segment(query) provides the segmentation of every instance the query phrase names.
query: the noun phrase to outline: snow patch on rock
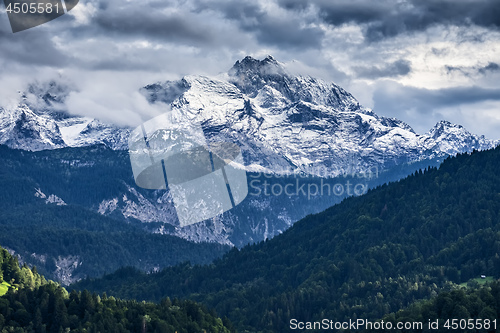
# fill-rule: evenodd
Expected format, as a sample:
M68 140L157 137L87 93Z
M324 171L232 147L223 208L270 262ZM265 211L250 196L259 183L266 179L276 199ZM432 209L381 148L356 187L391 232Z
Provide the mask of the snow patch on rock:
M80 266L82 265L82 262L78 256L74 256L68 255L70 256L59 256L55 261L56 269L54 275L57 281L66 286L79 280L80 278L73 276L74 271Z
M64 200L54 194L47 195L41 191L42 190L38 188L36 189L35 190L35 197L42 199L45 199L45 203L48 204L55 204L59 206L63 206L67 205L64 201Z
M100 204L98 210L98 212L102 215L110 214L116 210L118 206L118 198L114 198L114 199L107 200L103 200Z

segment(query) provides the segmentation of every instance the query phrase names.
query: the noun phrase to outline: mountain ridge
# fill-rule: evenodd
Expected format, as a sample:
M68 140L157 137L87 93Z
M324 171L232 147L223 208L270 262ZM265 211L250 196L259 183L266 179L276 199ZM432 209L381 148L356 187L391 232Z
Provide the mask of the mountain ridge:
M213 77L191 75L175 81L166 81L145 86L140 91L148 101L200 124L207 141L230 141L241 146L249 180L266 181L278 187L296 183L296 176L303 174L311 177L304 179L311 186L321 186L321 179L345 185L350 181L368 188L403 177L416 170L435 165L449 155L492 147L496 142L471 134L461 126L442 121L424 135L417 134L409 125L398 119L379 116L371 110L362 107L352 95L337 85L321 80L287 73L286 68L272 57L261 60L248 57L238 62L226 73ZM6 143L13 148L39 150L28 154L38 169L25 176L44 186L36 186L48 196L53 195L68 204L82 204L93 212L127 223L142 223L141 227L153 233L173 235L194 242L212 242L239 247L273 237L287 229L296 221L309 214L319 212L341 201L347 194L327 196L250 195L244 202L233 209L212 219L180 229L169 191L143 191L133 182L127 150L130 129L107 125L95 119L68 115L64 103L73 88L63 83L50 82L31 86L21 97L24 106L14 110L0 109L0 144ZM93 188L87 188L88 200L83 203L76 200L81 190L75 184L92 184ZM67 181L56 189L48 175ZM363 176L373 171L379 179L367 179ZM114 191L102 191L103 183ZM106 151L102 147L112 148L116 154ZM13 156L15 164L20 156ZM108 178L95 181L103 175ZM69 144L76 148L63 148ZM108 162L101 165L99 159Z
M484 275L498 279L500 275L500 195L498 191L500 180L497 171L500 155L500 148L448 158L440 167L421 170L398 182L380 186L357 198L351 197L321 213L307 216L282 234L268 241L250 245L240 250L234 249L211 265L199 267L178 266L150 275L124 269L100 279L82 281L73 287L111 292L126 298L156 299L165 295L187 297L214 307L218 312L229 317L240 330L256 332L291 332L289 321L293 318L303 321L320 321L323 317L339 321L359 318L375 321L419 300L432 297L443 291L459 289L461 284Z
M270 56L260 61L248 56L236 62L228 72L214 77L188 75L177 81L156 82L139 89L151 104L164 104L166 109L170 108L201 124L208 139L232 141L239 144L244 152L246 165L248 171L279 173L289 169L300 170L315 168L326 168L337 175L351 168L359 171L375 165L385 169L404 162L426 159L491 148L499 143L494 141L472 134L459 125L453 125L444 121L439 122L425 134L418 134L407 124L397 119L379 116L370 109L362 107L354 97L336 84L306 76L294 76L288 73L285 66ZM14 109L0 108L0 144L31 151L103 144L113 149L126 150L131 129L107 124L92 118L69 115L65 110L65 100L73 88L53 81L45 84L31 85L26 93L22 94L19 106Z

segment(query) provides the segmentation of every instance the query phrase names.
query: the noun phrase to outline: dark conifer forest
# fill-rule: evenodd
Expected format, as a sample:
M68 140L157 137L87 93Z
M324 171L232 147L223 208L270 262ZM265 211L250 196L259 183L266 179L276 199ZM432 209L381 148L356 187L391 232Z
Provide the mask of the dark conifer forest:
M223 332L236 329L240 332L290 332L290 320L319 321L325 318L337 321L362 319L389 322L438 320L444 326L450 318L494 321L500 314L499 285L496 281L500 276L500 148L450 157L439 168L429 167L397 182L381 186L360 197L351 197L319 214L309 215L282 234L270 240L230 251L223 257L208 265L183 263L149 275L129 266L98 279L85 279L71 286L69 293L57 284L46 280L33 268L18 265L17 259L2 249L1 291L6 294L0 298L0 326L7 332L59 332L67 328L76 332L138 332L142 330L157 332L197 332L201 330ZM495 330L476 327L474 331L484 332Z
M228 316L241 331L283 332L289 330L289 320L293 318L310 321L332 318L339 321L360 318L375 320L404 309L421 300L431 299L430 303L408 309L416 316L430 316L434 319L456 315L455 310L438 311L443 299L451 299L454 305L474 296L458 289L478 287L474 283L483 276L490 281L500 278L500 147L493 150L460 155L446 160L439 168L430 168L416 173L398 182L378 187L362 197L350 198L324 212L304 218L287 231L271 240L231 251L223 258L207 266L179 265L150 276L133 269L123 269L97 280L88 279L74 285L75 289L88 289L98 292L106 292L123 298L159 301L165 296L192 299L215 308L220 315ZM499 315L499 301L495 284L489 289L482 289L493 296L477 303L475 310L468 309L468 304L460 304L471 317ZM432 306L436 310L422 312Z
M189 300L182 301L177 299L163 299L159 304L135 301L122 301L111 296L92 294L85 290L81 292L73 291L69 293L57 283L48 281L33 268L25 266L19 267L18 260L0 247L0 281L1 285L0 296L0 332L13 332L17 333L32 332L118 332L162 332L166 333L183 332L208 332L229 333L232 326L229 321L218 318L214 311Z

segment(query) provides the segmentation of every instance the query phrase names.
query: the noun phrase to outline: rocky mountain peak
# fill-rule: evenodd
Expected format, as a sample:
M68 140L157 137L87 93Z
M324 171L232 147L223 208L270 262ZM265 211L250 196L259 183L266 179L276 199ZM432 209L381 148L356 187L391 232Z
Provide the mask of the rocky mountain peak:
M488 149L496 146L499 142L486 139L484 136L474 135L461 125L452 123L445 120L441 120L427 133L427 137L432 140L433 150L440 151L452 155L458 152L463 152L470 151L474 149L481 150ZM425 142L431 142L431 141L425 139Z
M438 139L445 136L453 135L458 136L456 135L463 136L468 136L472 135L461 125L455 124L445 120L440 120L434 127L429 130L429 136L434 139Z
M304 169L312 166L327 167L342 172L348 164L359 170L374 165L384 165L388 167L406 160L408 156L427 158L492 147L494 142L472 134L459 125L454 125L446 121L439 122L428 134L419 135L407 124L397 119L383 117L368 109L362 107L352 95L334 83L307 76L295 76L287 73L285 66L271 56L259 60L248 56L236 62L227 75L212 78L193 75L180 80L148 85L141 90L150 103L162 102L186 114L201 124L209 137L239 143L248 158L246 162L250 170L270 170L276 172L284 168L295 168ZM21 149L34 150L72 146L86 146L94 144L104 144L115 149L127 149L128 129L105 124L86 117L58 116L58 112L64 112L64 97L67 93L64 83L49 82L31 86L27 95L35 95L39 102L30 104L31 99L22 106L12 110L0 109L0 143ZM31 140L22 140L28 135Z
M241 75L260 75L264 76L269 75L284 75L286 72L285 67L271 56L269 54L265 59L261 60L256 59L250 56L246 56L245 58L240 61L238 60L234 65L229 72L230 74L238 76Z
M264 86L269 85L278 88L284 86L290 78L286 71L285 67L271 56L269 56L262 60L255 59L250 56L246 56L242 61L237 61L229 71L230 82L234 84L245 93L250 95L254 95Z
M248 56L241 61L237 61L233 67L228 71L229 77L228 81L236 86L239 90L250 98L256 98L261 100L266 105L274 105L273 101L283 99L291 103L309 103L317 105L323 105L337 109L335 110L348 109L359 109L359 104L351 94L335 84L327 82L307 76L294 76L287 72L285 65L275 60L272 56L268 56L262 60L258 60Z
M438 160L446 156L478 149L490 149L498 143L470 133L461 126L442 120L426 134L418 134L407 124L400 120L381 116L361 106L351 94L334 83L310 77L287 74L284 66L270 56L262 60L247 57L235 63L229 74L212 77L191 75L180 80L151 84L140 90L149 102L168 104L171 109L200 124L207 141L233 142L239 145L243 154L245 170L258 173L263 172L282 176L301 171L305 174L339 176L362 174L374 167L381 172L416 160L423 166L426 160ZM36 150L99 145L122 150L128 149L130 129L108 125L87 117L56 117L56 110L64 110L64 103L55 103L65 94L56 85L49 83L45 88L33 89L26 95L36 95L39 102L30 104L28 98L16 108L0 109L0 143L19 149ZM194 241L212 241L228 244L231 233L239 233L239 236L231 237L233 244L265 239L286 229L299 217L298 213L273 208L274 201L253 199L243 211L210 222L177 229L159 228L158 233L170 233ZM147 222L176 221L171 209L164 209L160 204L172 200L165 192L160 199L153 196L147 199L134 193L135 199L129 199L135 189L131 187L125 195L118 193L112 197L103 197L95 204L101 214L110 214L120 204L122 217ZM248 228L248 211L259 212ZM307 208L304 213L312 212Z

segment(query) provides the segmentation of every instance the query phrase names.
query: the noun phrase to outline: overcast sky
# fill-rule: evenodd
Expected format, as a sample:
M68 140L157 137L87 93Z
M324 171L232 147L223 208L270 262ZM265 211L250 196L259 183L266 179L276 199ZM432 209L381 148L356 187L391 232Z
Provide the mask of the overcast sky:
M142 113L142 118L150 112L136 93L137 89L146 84L191 74L215 75L228 70L236 61L248 55L260 58L270 54L288 66L291 71L318 77L337 83L353 94L364 106L372 108L380 115L399 118L407 122L419 133L425 133L438 121L443 119L463 125L472 132L500 140L500 2L496 0L318 0L314 1L292 0L213 1L201 0L166 1L162 0L82 0L71 12L47 24L13 35L5 11L0 12L0 106L15 102L17 91L32 80L42 81L57 77L71 82L79 88L79 94L72 97L71 112L84 113L119 122L135 122L134 113Z

